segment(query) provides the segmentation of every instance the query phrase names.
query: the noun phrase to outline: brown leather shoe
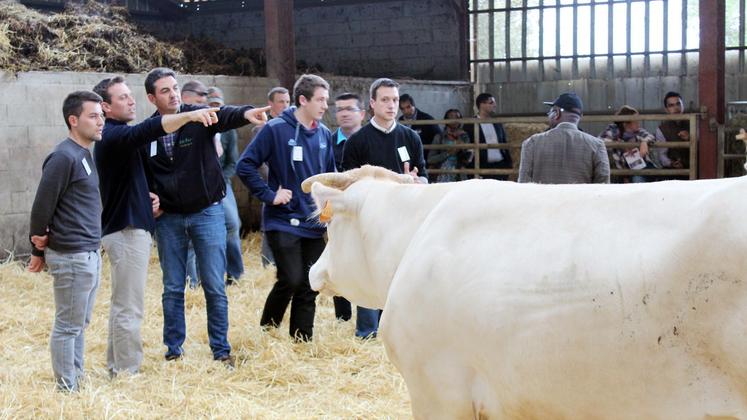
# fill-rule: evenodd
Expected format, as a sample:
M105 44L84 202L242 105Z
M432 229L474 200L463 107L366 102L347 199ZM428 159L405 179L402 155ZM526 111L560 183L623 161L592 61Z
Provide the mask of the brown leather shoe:
M230 355L225 355L215 360L217 360L221 362L229 369L235 369L235 360L234 356Z

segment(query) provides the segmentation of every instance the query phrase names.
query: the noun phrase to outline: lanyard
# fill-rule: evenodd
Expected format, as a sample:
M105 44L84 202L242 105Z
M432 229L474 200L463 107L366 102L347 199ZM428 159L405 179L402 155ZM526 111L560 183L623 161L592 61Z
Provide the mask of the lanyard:
M295 162L293 154L294 146L303 147L298 144L298 138L300 133L301 123L297 121L297 126L295 132L294 138L288 141L288 145L290 146L290 165L295 175L296 179L301 180L296 169ZM327 143L322 140L321 129L319 129L316 136L318 140L319 144L318 156L319 170L318 174L324 172L325 150L327 147Z

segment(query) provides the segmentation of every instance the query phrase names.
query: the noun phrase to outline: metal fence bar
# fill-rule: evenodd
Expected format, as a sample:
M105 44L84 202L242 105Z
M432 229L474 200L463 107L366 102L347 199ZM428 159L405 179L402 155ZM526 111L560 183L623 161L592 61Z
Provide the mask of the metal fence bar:
M480 150L492 149L511 150L521 149L522 143L507 143L491 144L479 143L480 123L528 123L547 122L547 117L495 117L486 119L470 118L431 120L404 120L399 122L404 125L420 125L460 123L465 124L473 124L473 143L461 144L423 145L424 150L474 150L474 169L455 169L451 170L429 169L432 174L459 174L474 175L477 179L482 175L518 175L518 168L508 169L483 169L480 165ZM687 176L691 179L697 179L697 121L700 114L654 114L621 116L611 115L597 115L585 116L584 120L588 122L626 121L641 120L648 121L689 120L691 129L690 141L666 142L654 142L649 145L650 148L690 148L690 162L689 169L648 169L640 170L618 169L611 169L611 176L647 175L660 176ZM605 148L610 149L628 149L639 147L639 143L605 142Z
M609 79L613 79L615 75L614 68L613 48L614 36L614 19L613 4L613 0L609 0L608 5L608 24L607 28L608 34L608 51L607 74Z
M738 44L740 48L739 51L739 72L742 73L745 71L745 18L745 6L746 0L740 0L739 9L739 40Z
M674 1L680 1L682 5L682 10L681 8L682 16L682 34L681 32L682 40L682 49L687 49L687 0L671 0ZM682 54L680 64L680 74L685 75L687 74L687 55L683 50Z
M662 49L666 52L669 48L668 37L668 13L669 5L668 0L664 0L663 7L663 16L662 29L663 45ZM663 74L666 75L668 74L668 56L669 54L665 52L662 56L662 66Z

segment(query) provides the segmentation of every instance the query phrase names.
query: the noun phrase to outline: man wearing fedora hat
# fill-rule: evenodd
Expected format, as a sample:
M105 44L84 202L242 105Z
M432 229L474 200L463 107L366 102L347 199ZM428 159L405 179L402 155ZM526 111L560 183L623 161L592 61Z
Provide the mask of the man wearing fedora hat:
M583 105L581 99L574 93L562 93L554 102L545 102L550 108L548 114L550 130L534 135L523 141L518 182L527 183L562 184L594 183L610 183L610 167L608 155L603 141L579 130L578 126L583 114Z

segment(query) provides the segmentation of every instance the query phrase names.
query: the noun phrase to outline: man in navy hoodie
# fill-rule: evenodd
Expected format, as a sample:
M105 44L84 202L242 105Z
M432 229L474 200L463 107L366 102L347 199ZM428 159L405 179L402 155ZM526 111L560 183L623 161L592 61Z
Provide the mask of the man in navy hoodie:
M277 268L277 280L267 298L260 323L264 327L277 327L281 322L287 307L291 303L290 320L290 335L296 339L307 341L312 339L316 294L310 287L308 275L310 268L323 252L325 244L323 237L326 228L309 218L315 209L310 195L302 192L300 183L307 178L320 173L335 171L334 157L331 133L320 121L328 107L329 84L317 75L302 75L296 82L293 89L295 105L267 123L243 153L237 166L237 174L257 198L264 202L264 226ZM259 168L263 163L268 163L269 173L267 183L260 177Z

